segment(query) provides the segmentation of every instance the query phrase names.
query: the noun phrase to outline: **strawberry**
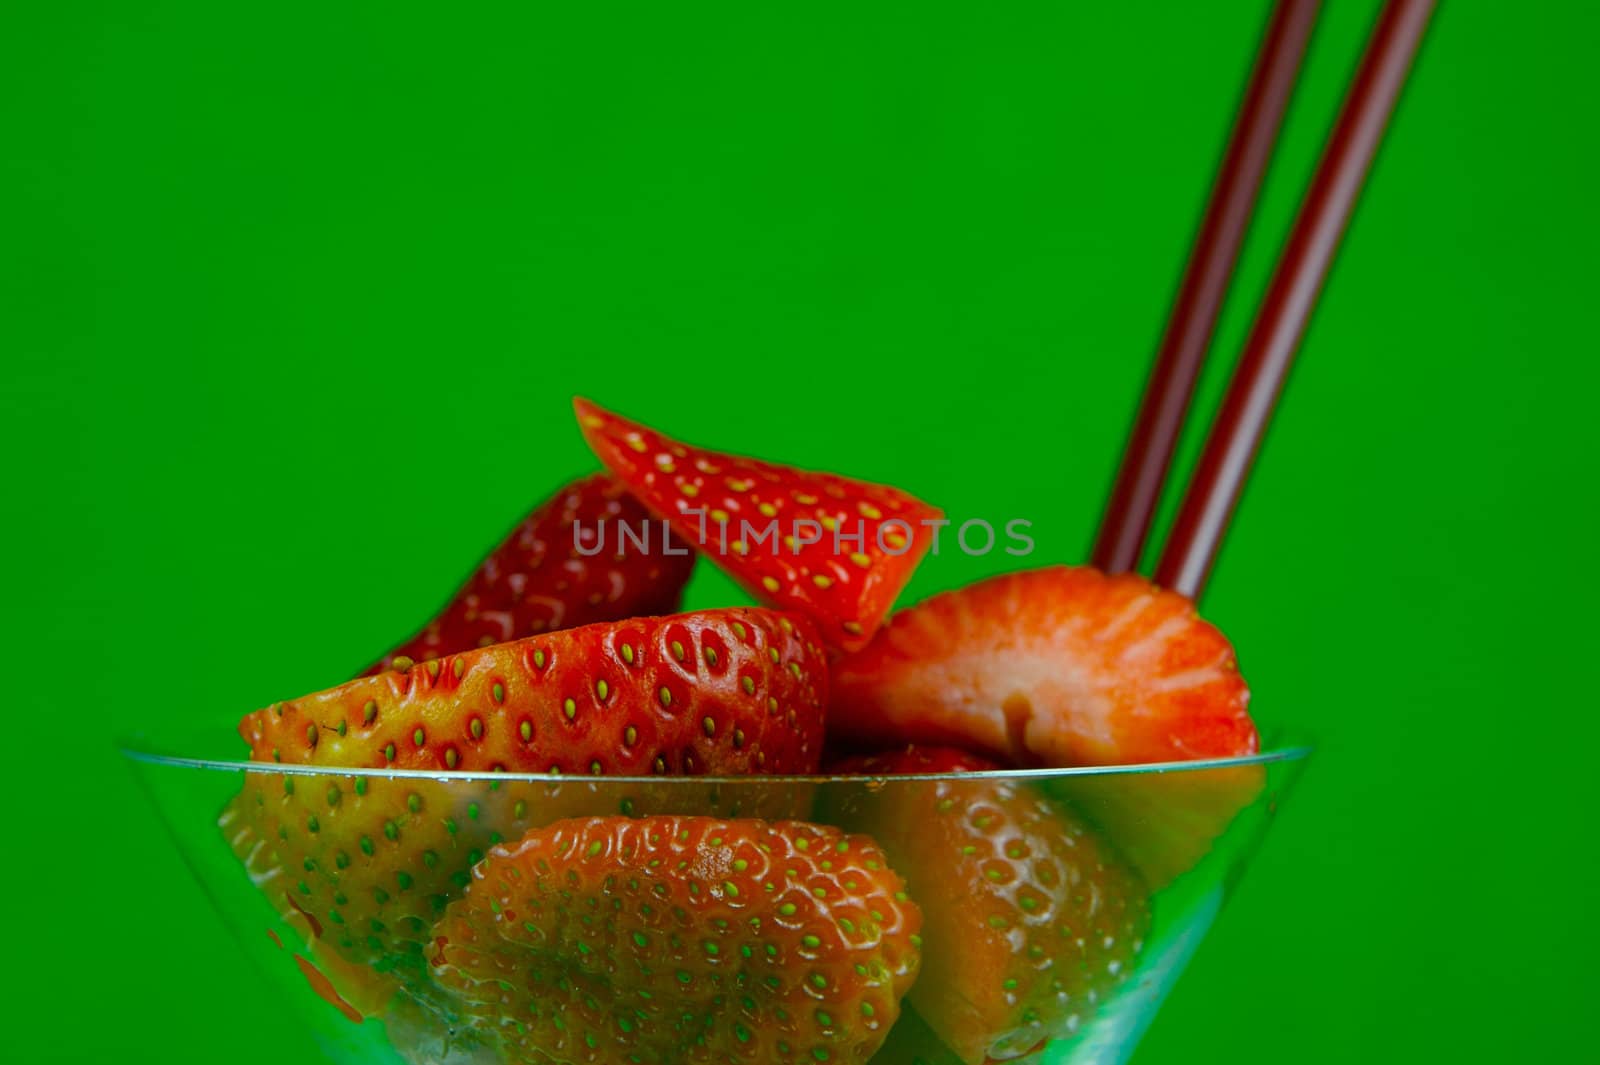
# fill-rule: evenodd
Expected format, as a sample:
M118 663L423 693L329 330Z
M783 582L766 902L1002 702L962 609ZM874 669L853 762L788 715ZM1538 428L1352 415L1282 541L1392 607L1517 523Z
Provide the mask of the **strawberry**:
M448 656L404 671L364 678L248 715L239 726L257 761L319 767L599 774L813 772L818 764L827 673L811 624L760 608L739 608L583 627ZM639 812L714 799L710 791L599 790L582 782L450 784L428 779L265 771L253 772L223 815L223 828L248 870L282 913L299 910L315 919L345 958L399 974L408 986L422 982L421 949L430 925L467 883L467 871L493 844L565 815L620 810ZM786 810L794 795L764 795L745 787L724 800L735 809L761 802Z
M734 580L762 602L808 615L819 624L825 643L850 651L866 645L932 541L940 511L897 489L688 446L581 399L574 404L586 439L602 461L640 501L730 574Z
M585 626L459 653L402 670L364 678L248 714L238 726L255 760L357 768L585 773L809 772L817 766L827 682L826 665L809 623L760 608L733 608Z
M901 782L878 789L835 789L829 815L846 828L875 836L923 908L928 955L909 1002L957 1058L971 1065L1023 1057L1049 1040L1069 1037L1091 1019L1100 1003L1126 978L1150 928L1150 911L1145 887L1113 852L1065 809L1014 778ZM954 750L909 748L893 754L847 760L832 767L837 774L952 774L1001 768L988 760Z
M566 820L494 849L473 872L473 883L435 928L433 975L488 1032L498 1035L511 1063L585 1062L608 1065L674 1065L681 1062L865 1062L884 1040L918 968L920 915L873 841L814 824L695 817L599 818Z
M466 872L503 830L514 829L517 819L495 806L486 816L475 789L453 788L434 780L378 778L361 775L250 772L240 793L226 807L218 823L254 883L286 919L300 918L310 929L310 940L330 946L339 957L374 969L361 994L391 983L390 991L423 982L423 947L432 922L466 882ZM523 825L538 806L518 797Z
M369 675L393 668L399 658L423 662L448 654L544 632L636 616L669 613L676 609L693 565L693 555L610 477L598 473L569 484L523 519L482 563L433 622L366 671ZM605 551L586 555L604 535Z
M896 615L867 648L834 664L831 738L855 746L952 743L1026 765L1109 765L1254 755L1259 739L1247 711L1249 693L1225 636L1196 616L1191 601L1130 574L1108 577L1091 568L1054 567L997 577L935 597ZM1089 817L1105 829L1155 888L1195 865L1237 812L1258 795L1264 776L1256 765L1064 782Z
M869 647L838 662L832 672L838 736L852 744L949 743L994 754L1017 764L1069 766L1162 762L1252 754L1257 750L1257 733L1247 712L1248 690L1236 667L1231 645L1214 627L1197 617L1190 600L1131 574L1108 577L1091 568L1055 567L999 576L934 598L897 614Z

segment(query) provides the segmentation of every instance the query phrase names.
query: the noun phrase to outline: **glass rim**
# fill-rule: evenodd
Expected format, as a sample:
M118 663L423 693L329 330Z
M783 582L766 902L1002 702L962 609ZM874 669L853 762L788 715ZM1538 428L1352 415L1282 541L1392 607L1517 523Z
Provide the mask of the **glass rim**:
M1316 750L1309 742L1294 742L1277 745L1248 756L1097 766L1014 768L953 772L890 774L846 774L636 775L537 773L481 770L459 771L276 763L170 755L147 749L151 745L133 737L118 742L119 753L133 762L178 769L282 775L431 780L446 784L457 782L490 782L559 785L684 787L712 785L726 786L805 785L901 781L1010 780L1035 782L1061 779L1166 774L1231 769L1303 760Z

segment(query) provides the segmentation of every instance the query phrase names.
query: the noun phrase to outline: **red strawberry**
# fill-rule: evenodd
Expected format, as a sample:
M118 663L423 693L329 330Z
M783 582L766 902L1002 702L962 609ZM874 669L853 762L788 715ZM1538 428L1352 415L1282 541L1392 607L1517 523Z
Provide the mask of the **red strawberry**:
M1192 602L1134 575L1106 576L1091 568L1054 567L998 577L935 597L897 614L867 649L838 661L833 671L835 723L842 738L854 744L948 743L985 751L1017 763L1065 766L1161 762L1251 754L1257 750L1257 734L1247 712L1248 690L1235 665L1232 647L1219 631L1196 616Z
M578 773L808 773L818 768L827 672L810 623L754 607L588 626L462 653L401 671L366 678L248 715L239 726L256 760L329 767ZM466 885L467 871L492 844L569 814L670 809L697 801L713 809L711 792L642 788L597 790L581 782L484 784L335 774L311 776L254 772L222 817L225 831L254 878L282 912L304 911L346 958L401 973L409 985L421 980L422 942L446 902ZM730 791L722 808L786 807L792 793L766 795L747 788Z
M1249 694L1226 637L1196 616L1191 601L1132 575L1108 577L1091 568L1056 567L998 577L926 601L895 616L867 649L839 661L832 670L834 734L852 744L955 743L1027 765L1100 765L1191 760L1254 754L1259 742L1246 708ZM1257 796L1263 779L1258 766L1063 781L1087 816L1101 825L1157 889L1196 863L1237 812Z
M398 647L365 672L371 674L392 668L400 656L417 662L548 631L637 616L669 613L676 609L693 565L693 555L610 477L598 473L572 483L530 513L480 565L441 613L413 638ZM604 534L605 551L586 555Z
M1149 929L1150 915L1146 889L1117 856L1068 811L1015 779L896 782L880 789L835 789L830 816L849 829L875 835L923 908L927 949L924 971L909 996L918 1013L959 1059L971 1065L1023 1057L1050 1040L1070 1037L1092 1018L1101 1001L1127 977ZM833 767L833 772L868 775L949 774L1000 768L994 763L953 749L910 749L893 754L848 760Z
M499 1037L510 1062L633 1065L728 1062L865 1062L885 1039L917 968L920 916L872 840L801 822L725 821L702 817L607 818L572 819L529 834L515 845L496 848L474 871L472 885L435 928L434 976L488 1032Z
M404 670L364 678L251 713L239 724L253 759L346 767L584 773L810 772L818 762L827 679L825 663L809 623L760 608L734 608L586 626L455 654Z
M744 588L763 602L804 613L816 620L827 643L850 651L866 645L931 542L938 510L897 489L691 447L579 399L574 402L585 437L596 454L639 500L727 571Z

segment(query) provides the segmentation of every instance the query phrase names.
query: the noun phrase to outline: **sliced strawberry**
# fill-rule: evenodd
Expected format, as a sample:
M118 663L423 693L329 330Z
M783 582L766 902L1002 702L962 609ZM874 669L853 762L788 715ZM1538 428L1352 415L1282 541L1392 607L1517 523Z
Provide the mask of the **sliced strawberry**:
M826 668L809 621L745 607L590 626L466 652L397 672L362 679L246 716L240 727L257 761L334 767L595 774L814 772L821 747ZM698 804L705 809L790 812L803 794L792 790L633 787L600 792L582 783L447 784L434 780L341 775L311 775L253 772L223 815L223 829L256 882L283 914L305 913L345 958L399 974L408 986L422 982L422 945L433 922L467 882L467 871L495 843L564 816L616 811L651 812Z
M529 834L514 845L496 848L473 872L473 884L435 928L434 973L439 984L459 996L464 1012L501 1040L508 1060L539 1065L555 1062L673 1065L680 1062L865 1062L885 1039L917 968L920 915L873 841L814 824L686 817L608 818L572 819Z
M223 832L254 882L284 918L307 930L307 939L349 961L369 967L369 980L337 985L346 998L375 997L378 990L418 985L424 981L423 949L431 923L466 881L466 872L491 843L485 817L469 815L467 793L430 780L404 780L338 775L247 774L243 788L219 819ZM495 817L504 827L511 819Z
M671 522L674 529L730 574L744 588L763 602L809 615L820 625L826 643L851 651L867 644L930 544L941 512L898 489L691 447L578 398L574 404L586 439L605 465L653 512Z
M760 608L732 608L587 626L454 654L403 670L364 678L246 715L239 727L254 760L338 766L433 770L553 772L597 774L811 772L818 763L827 679L824 656L809 622Z
M924 910L925 966L909 1000L947 1047L969 1065L1023 1057L1050 1040L1067 1038L1082 1029L1108 995L1127 977L1151 924L1146 888L1120 858L1068 811L1015 779L901 782L878 789L836 789L827 814L844 827L876 837ZM832 767L832 772L865 775L952 774L1001 768L990 761L955 750L910 748L893 754L847 760Z
M693 565L693 554L608 475L595 474L569 484L523 519L483 562L433 621L366 671L367 675L391 669L401 656L421 663L448 654L550 631L637 616L670 613L676 609Z
M1174 761L1252 754L1257 750L1257 735L1247 711L1248 693L1226 637L1196 615L1190 600L1133 575L1108 577L1091 568L1054 567L1001 576L935 597L895 615L869 647L836 663L833 673L833 723L843 741L864 746L947 743L984 751L1023 765L1082 766Z

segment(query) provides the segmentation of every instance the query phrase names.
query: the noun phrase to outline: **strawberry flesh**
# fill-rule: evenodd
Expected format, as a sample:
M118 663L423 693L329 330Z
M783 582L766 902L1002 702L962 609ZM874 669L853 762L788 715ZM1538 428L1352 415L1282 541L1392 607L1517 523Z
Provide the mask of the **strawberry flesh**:
M1023 1058L1050 1040L1068 1038L1083 1028L1112 991L1127 977L1151 925L1147 890L1115 853L1068 810L1013 778L897 783L878 789L835 789L828 813L840 826L876 837L924 911L925 966L908 999L946 1046L966 1065ZM909 748L891 754L845 760L829 768L838 774L953 774L1001 768L994 762L956 750Z
M574 404L585 436L594 452L630 492L760 601L814 618L827 644L850 651L867 644L930 544L940 511L898 489L689 446L578 398Z
M1258 737L1247 711L1248 693L1226 637L1196 615L1191 601L1134 575L1106 576L1091 568L1054 567L1000 576L935 597L895 615L867 648L836 663L833 673L833 739L861 749L907 743L948 744L979 750L1021 765L1081 766L1175 761L1254 754Z
M391 669L400 657L422 662L453 653L549 631L638 616L669 613L676 610L693 565L693 554L608 475L595 474L569 484L523 519L480 565L441 613L420 632L365 671L368 675ZM594 551L603 529L605 551Z
M813 824L695 817L607 818L562 821L493 851L473 872L473 883L434 929L433 975L503 1047L508 1062L668 1065L681 1062L866 1062L889 1032L918 965L920 915L873 841Z

